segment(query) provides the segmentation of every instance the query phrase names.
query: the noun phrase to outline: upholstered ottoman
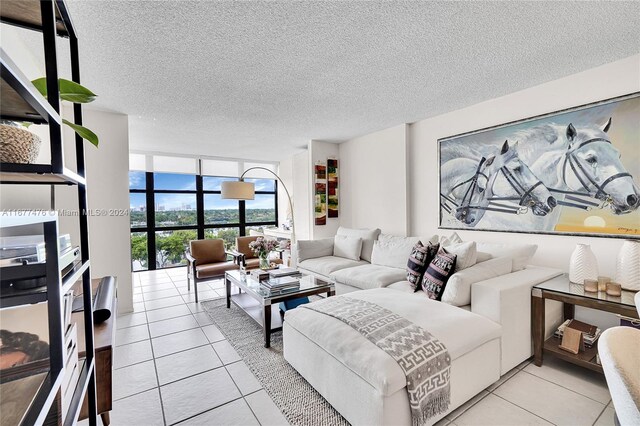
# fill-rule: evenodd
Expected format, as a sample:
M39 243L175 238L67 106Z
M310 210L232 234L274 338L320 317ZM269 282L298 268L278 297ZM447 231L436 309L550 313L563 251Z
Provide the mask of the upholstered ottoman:
M333 317L306 308L298 308L286 313L283 329L285 359L338 411L353 425L412 425L404 373L393 358L348 325ZM427 330L447 347L452 360L450 377L451 403L448 412L431 419L434 423L500 378L500 347L501 326L487 319L462 309L393 289L381 288L356 292L341 297L358 298L378 305L402 316Z

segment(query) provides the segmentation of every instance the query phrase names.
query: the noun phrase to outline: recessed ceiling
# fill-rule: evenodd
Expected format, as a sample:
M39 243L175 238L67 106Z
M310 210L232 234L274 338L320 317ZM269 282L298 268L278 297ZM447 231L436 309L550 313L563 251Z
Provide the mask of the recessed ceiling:
M129 114L131 149L271 160L280 160L303 148L310 139L338 141L446 112L627 57L640 51L640 2L285 2L97 1L73 0L69 6L80 37L82 81L100 95L97 106Z

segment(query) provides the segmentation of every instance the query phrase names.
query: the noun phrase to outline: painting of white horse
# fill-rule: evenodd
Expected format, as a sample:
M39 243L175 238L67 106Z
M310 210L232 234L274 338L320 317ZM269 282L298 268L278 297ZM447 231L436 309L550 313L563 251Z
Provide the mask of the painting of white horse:
M618 98L446 138L439 140L440 178L440 227L450 229L567 234L579 234L614 237L640 237L640 92Z

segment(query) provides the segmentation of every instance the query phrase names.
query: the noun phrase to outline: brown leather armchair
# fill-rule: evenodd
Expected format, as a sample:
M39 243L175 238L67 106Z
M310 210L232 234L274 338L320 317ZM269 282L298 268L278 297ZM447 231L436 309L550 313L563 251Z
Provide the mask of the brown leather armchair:
M259 269L259 259L253 252L249 246L250 243L258 239L261 236L243 236L239 237L236 237L236 247L237 251L242 255L240 260L246 269ZM272 263L282 263L282 259L270 259L269 262Z
M185 254L188 261L188 273L187 277L188 287L190 291L190 283L193 279L195 294L195 301L198 302L198 282L224 277L225 272L239 269L240 264L241 254L236 251L225 250L223 239L205 239L203 240L194 240L190 241L189 249ZM231 261L228 257L232 257Z

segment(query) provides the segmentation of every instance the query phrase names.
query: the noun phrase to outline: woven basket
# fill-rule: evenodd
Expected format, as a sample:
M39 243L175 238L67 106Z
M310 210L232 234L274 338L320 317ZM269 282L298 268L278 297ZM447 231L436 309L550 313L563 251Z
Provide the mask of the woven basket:
M0 124L0 161L8 163L31 163L35 162L38 156L41 142L40 138L36 135L28 130L20 127Z

